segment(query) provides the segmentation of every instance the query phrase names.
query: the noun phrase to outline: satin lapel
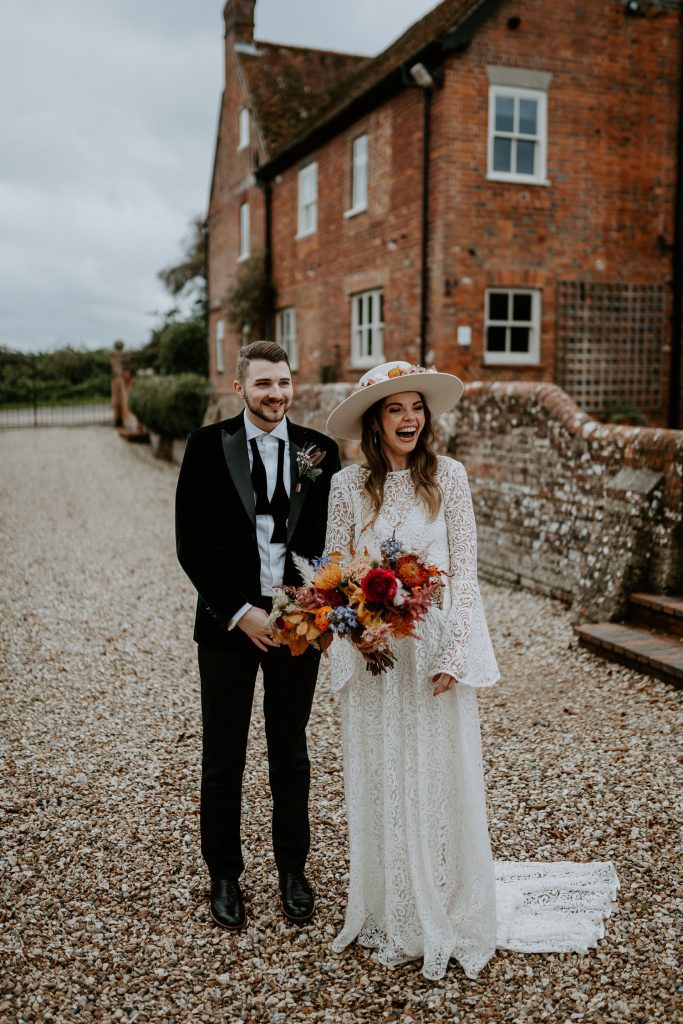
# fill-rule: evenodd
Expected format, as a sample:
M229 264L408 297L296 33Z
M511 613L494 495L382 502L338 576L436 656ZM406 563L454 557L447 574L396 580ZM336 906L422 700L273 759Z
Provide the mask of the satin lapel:
M287 544L289 544L301 513L310 481L306 478L300 481L297 460L297 454L301 449L293 440L290 426L289 446L290 458L290 506L287 524ZM296 489L300 483L300 490Z
M222 441L224 454L228 469L241 501L254 527L256 526L255 506L245 431L243 427L231 435L227 430L222 430Z

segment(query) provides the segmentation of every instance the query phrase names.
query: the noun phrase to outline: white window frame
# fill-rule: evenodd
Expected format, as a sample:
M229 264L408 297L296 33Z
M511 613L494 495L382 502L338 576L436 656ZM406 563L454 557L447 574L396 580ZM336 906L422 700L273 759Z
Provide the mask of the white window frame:
M352 196L351 208L344 213L344 217L349 218L367 210L368 204L368 134L363 134L354 139L352 149L352 180L351 184Z
M317 161L312 161L298 171L298 200L296 239L307 237L317 232Z
M276 341L287 352L290 366L292 371L298 370L296 308L292 306L281 310L276 313Z
M351 361L353 367L369 368L384 362L383 288L378 288L351 295ZM369 348L372 341L372 349Z
M249 201L241 202L239 213L239 251L238 262L242 262L250 257L250 218Z
M488 180L531 184L548 185L547 174L547 94L544 90L492 83L489 88L488 141L488 161L487 176ZM495 124L496 99L499 97L513 98L515 113L514 119L517 123L520 100L531 99L537 101L537 132L535 135L520 133L513 122L513 132L496 131ZM516 150L516 141L532 141L535 145L535 166L533 174L494 170L494 139L497 137L511 138L512 142L513 161Z
M247 148L250 140L250 116L248 108L242 107L239 112L238 131L238 144L237 149L240 150Z
M540 361L541 291L537 289L518 287L490 287L485 291L484 341L484 365L538 365ZM518 294L531 295L531 321L514 321L511 316L513 297ZM508 307L510 314L507 320L494 320L489 317L489 297L493 294L508 294ZM528 327L530 331L529 348L528 352L510 352L510 328L515 326ZM502 352L489 352L488 347L488 330L489 326L506 327L506 350Z
M216 371L221 374L225 371L224 352L225 322L220 318L215 325L215 349Z

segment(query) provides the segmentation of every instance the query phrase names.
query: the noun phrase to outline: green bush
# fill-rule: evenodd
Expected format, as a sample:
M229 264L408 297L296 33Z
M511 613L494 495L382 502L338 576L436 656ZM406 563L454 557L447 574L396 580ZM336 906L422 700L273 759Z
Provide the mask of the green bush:
M208 381L199 375L187 373L175 376L153 377L139 377L134 380L129 397L129 404L132 411L147 429L168 438L183 439L192 430L200 426L205 414L211 387Z
M110 352L106 349L90 350L67 347L48 353L24 353L0 346L0 404L17 403L32 403L35 397L39 404L82 398L109 398L111 390Z
M158 357L160 374L167 375L192 373L204 376L208 375L208 343L205 325L195 319L176 323L171 323L160 332L158 344Z

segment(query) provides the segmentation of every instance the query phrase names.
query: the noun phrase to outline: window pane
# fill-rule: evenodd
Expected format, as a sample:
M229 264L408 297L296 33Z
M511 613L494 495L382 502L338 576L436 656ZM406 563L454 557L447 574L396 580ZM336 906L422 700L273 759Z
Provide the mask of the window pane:
M354 142L354 160L363 160L367 155L367 136L364 135L357 138Z
M518 353L528 353L529 347L530 329L525 327L512 327L510 330L510 351Z
M500 171L509 172L512 168L511 162L512 140L505 138L499 138L494 138L493 167L493 171Z
M530 141L521 140L517 140L517 161L516 172L522 174L534 174L534 167L535 143Z
M383 296L383 291L379 291L379 318L380 324L384 322Z
M353 169L353 185L352 204L353 208L363 207L367 205L367 166L366 162L355 161Z
M519 104L519 133L537 135L537 112L538 104L536 100L526 99L520 99Z
M364 301L362 296L356 299L357 321L358 326L363 325L364 321Z
M369 356L373 355L373 328L369 327L367 331L367 346L365 354Z
M531 321L532 317L532 296L529 294L515 294L513 297L513 315L512 319L518 321Z
M514 129L514 98L506 96L496 96L495 103L495 131L501 131L512 132Z
M489 293L489 320L501 320L506 321L508 318L508 293Z
M506 327L489 327L487 330L487 350L490 352L505 352Z
M374 320L373 315L373 308L374 306L373 301L374 297L372 293L369 293L366 298L367 298L367 322L372 324Z

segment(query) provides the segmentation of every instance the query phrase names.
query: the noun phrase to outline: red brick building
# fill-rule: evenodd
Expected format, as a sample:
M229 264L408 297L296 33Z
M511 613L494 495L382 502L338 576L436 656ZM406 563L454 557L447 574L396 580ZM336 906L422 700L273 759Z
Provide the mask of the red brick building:
M677 149L681 71L681 2L587 0L561 5L537 0L444 0L379 56L370 58L262 43L253 39L255 0L229 0L225 9L226 72L209 209L209 278L211 377L218 392L230 390L239 336L226 322L225 293L244 263L263 253L275 294L273 309L265 309L261 331L287 345L299 381L354 380L369 366L393 357L426 362L470 380L515 379L555 381L590 413L633 404L655 424L670 421L678 389L670 386L673 373L680 381L680 316L672 316L681 294L680 165Z

